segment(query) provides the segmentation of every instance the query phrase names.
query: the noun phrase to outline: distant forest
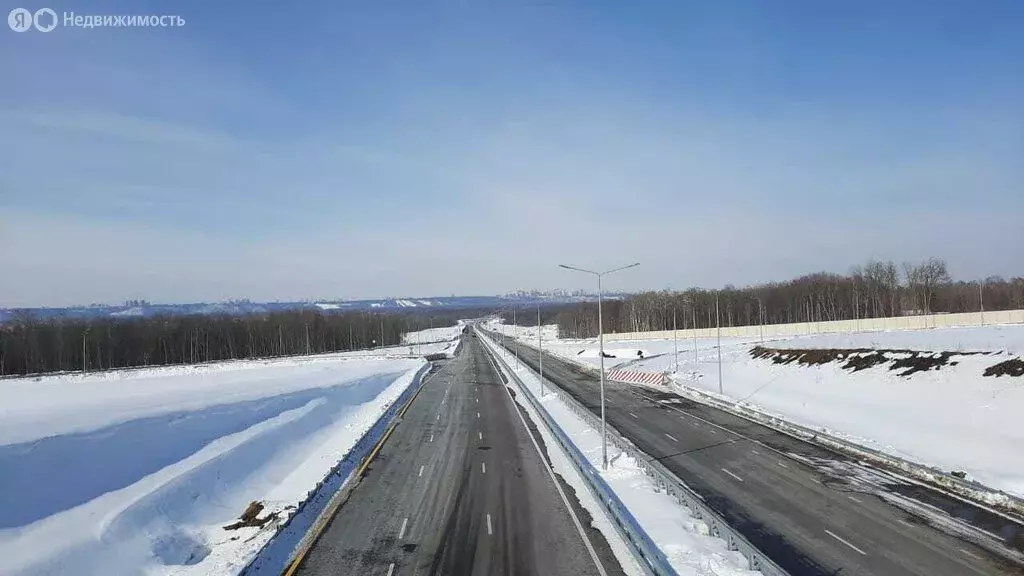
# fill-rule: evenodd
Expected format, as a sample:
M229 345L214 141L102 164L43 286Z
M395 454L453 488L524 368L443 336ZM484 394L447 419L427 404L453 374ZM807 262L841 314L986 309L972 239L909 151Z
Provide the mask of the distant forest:
M106 318L90 320L61 318L41 319L22 313L0 326L0 376L66 371L89 371L152 365L188 364L233 359L262 358L352 350L399 344L402 333L433 327L453 326L458 319L483 315L490 311L462 310L428 313L420 312L376 314L367 312L336 313L304 310L245 316L205 315L141 318Z
M931 258L921 263L897 265L890 261L873 261L852 268L848 274L816 273L783 282L776 282L739 288L729 285L720 290L693 288L683 291L644 292L604 303L603 320L606 333L664 330L672 330L674 313L678 329L716 327L716 297L718 301L720 324L730 326L858 319L916 314L973 312L1015 309L1024 309L1024 277L1015 277L1010 279L994 276L983 280L953 281L943 259ZM542 311L542 323L557 323L561 337L585 338L597 336L597 304L587 302ZM518 313L516 320L519 325L536 325L536 310ZM502 315L506 322L512 322L512 312L504 311Z

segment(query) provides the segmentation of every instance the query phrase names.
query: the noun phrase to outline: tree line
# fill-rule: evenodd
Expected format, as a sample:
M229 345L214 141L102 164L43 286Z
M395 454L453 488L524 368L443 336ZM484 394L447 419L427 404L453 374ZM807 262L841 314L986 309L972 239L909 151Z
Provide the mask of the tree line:
M399 344L402 333L433 327L451 326L459 319L482 311L461 311L422 313L329 312L302 310L243 316L219 315L164 316L148 318L40 319L23 312L0 326L0 376L65 371L89 371L141 366L201 363L221 360L261 358L362 349Z
M739 288L729 285L719 290L692 288L682 291L643 292L622 299L606 300L603 307L603 324L606 332L635 332L673 329L673 317L678 329L730 326L847 320L931 313L952 313L1020 309L1024 308L1024 277L1006 279L996 276L974 281L953 281L943 259L930 258L920 263L906 263L900 266L890 261L872 261L851 268L848 274L822 272L802 276L789 281L768 283ZM551 316L562 337L585 338L597 336L597 303L588 302L561 308ZM536 323L535 314L525 315L519 323L523 325Z

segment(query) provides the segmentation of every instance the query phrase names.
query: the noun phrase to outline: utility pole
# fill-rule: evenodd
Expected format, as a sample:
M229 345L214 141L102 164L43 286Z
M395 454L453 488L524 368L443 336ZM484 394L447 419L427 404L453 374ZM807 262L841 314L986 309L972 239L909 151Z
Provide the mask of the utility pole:
M546 395L543 372L543 349L541 329L541 321L540 306L538 302L537 309L537 320L538 342L538 350L539 368L541 388L541 395L542 397Z
M83 359L82 370L83 374L87 372L87 330L83 331L82 342L82 355Z
M764 317L763 302L760 297L756 297L759 304L759 326L760 341L763 345L765 340L764 329Z
M723 385L722 370L721 332L719 306L719 294L716 290L716 305L715 309L717 332L718 363L718 370L720 394L724 395Z
M519 370L519 358L518 335L518 326L516 322L516 308L513 308L513 327L514 335L513 333L515 352L516 370Z
M676 308L677 307L673 306L673 335L674 353L673 357L674 361L674 366L673 373L678 373L678 339L677 335L676 312Z
M691 307L693 326L693 343L694 349L694 374L696 375L698 360L697 326L696 322L697 318L695 301L694 303L691 298Z
M981 317L981 325L984 326L985 324L984 316L985 308L984 310L983 290L985 281L982 279L979 284L979 298Z

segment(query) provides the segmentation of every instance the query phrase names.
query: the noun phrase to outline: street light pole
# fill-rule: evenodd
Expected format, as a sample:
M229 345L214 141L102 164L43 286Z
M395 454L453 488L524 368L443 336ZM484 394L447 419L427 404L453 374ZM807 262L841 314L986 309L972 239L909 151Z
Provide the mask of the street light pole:
M513 325L514 335L513 335L515 350L516 370L520 369L519 368L518 330L518 326L516 322L516 310L517 309L513 308Z
M719 295L716 291L716 303L715 312L716 316L717 338L718 360L718 374L720 394L724 395L723 387L722 368L721 337L720 315L719 310Z
M566 269L587 273L597 276L598 286L599 358L600 356L600 385L602 453L602 461L603 469L607 470L608 465L607 448L606 421L605 398L605 375L603 341L603 322L602 305L603 301L602 280L603 276L619 271L638 266L639 262L603 272L597 272L560 264L559 266Z
M981 325L984 326L985 324L984 316L985 308L984 310L983 289L986 280L982 279L979 284L979 297L981 317Z
M673 373L678 373L678 340L677 333L676 312L676 308L674 305L673 310L673 335L674 353L673 357L674 361L674 366Z
M759 330L760 340L761 344L764 344L765 337L764 334L764 319L763 302L761 297L755 297L759 304Z
M691 299L692 324L693 334L694 356L694 378L696 378L696 374L698 361L698 353L697 330L697 323L696 306L695 302Z
M541 395L542 397L546 395L543 372L543 349L541 329L541 321L540 306L538 302L537 309L537 320L538 342L538 351L539 370L541 389Z

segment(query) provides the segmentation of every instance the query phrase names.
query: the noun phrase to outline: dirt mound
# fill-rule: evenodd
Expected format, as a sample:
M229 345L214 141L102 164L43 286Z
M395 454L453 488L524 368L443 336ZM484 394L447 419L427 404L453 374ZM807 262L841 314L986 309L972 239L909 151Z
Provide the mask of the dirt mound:
M988 368L984 371L984 376L992 376L999 377L1004 375L1014 377L1024 377L1024 361L1020 358L1015 358L999 363Z
M854 372L882 365L888 365L889 370L898 371L900 376L908 376L918 372L940 369L945 366L954 366L958 363L953 358L960 356L983 355L987 352L934 352L899 349L780 349L758 346L751 349L750 353L753 358L770 359L776 364L788 365L794 363L807 366L822 365L835 362L842 362L842 368Z

